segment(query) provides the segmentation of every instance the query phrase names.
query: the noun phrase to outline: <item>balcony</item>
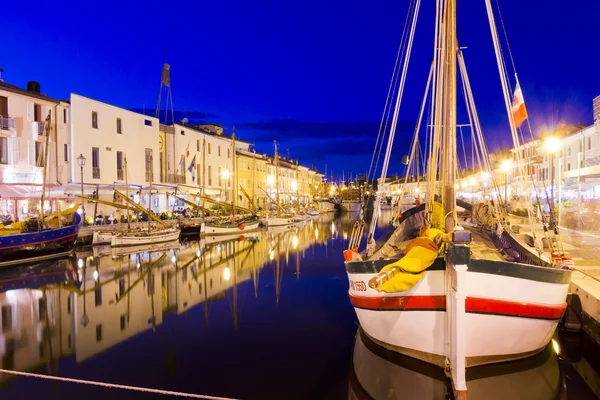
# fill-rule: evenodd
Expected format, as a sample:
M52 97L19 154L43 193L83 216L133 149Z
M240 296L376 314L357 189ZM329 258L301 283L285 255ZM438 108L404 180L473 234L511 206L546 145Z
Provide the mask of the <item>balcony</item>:
M185 175L175 174L167 174L166 177L166 183L179 184L185 184L186 182Z
M98 167L92 167L93 177L93 179L100 179L100 168Z
M1 116L0 114L0 129L5 130L14 130L16 129L16 125L15 118Z
M117 169L117 180L124 180L124 170L122 169Z

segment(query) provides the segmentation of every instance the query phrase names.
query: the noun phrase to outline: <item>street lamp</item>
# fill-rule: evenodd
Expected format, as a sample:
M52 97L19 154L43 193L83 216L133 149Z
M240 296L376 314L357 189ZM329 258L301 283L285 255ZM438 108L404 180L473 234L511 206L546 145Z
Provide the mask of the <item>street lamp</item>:
M551 203L552 207L551 212L551 217L550 221L553 228L558 225L558 221L556 220L554 200L555 198L554 194L555 176L555 154L559 151L561 147L561 143L559 139L555 137L548 137L545 141L543 146L546 151L550 153L551 175ZM560 219L561 196L560 189L560 174L559 176L559 189L558 208L559 206L558 215L558 219ZM561 172L559 167L559 174Z
M505 205L505 209L508 203L507 189L508 187L508 175L509 171L512 169L512 159L507 159L503 161L501 165L501 169L505 172L505 195L504 197Z
M86 157L81 153L77 158L77 162L80 167L81 175L81 190L83 218L83 225L87 224L86 223L85 202L84 198L83 200L84 195L83 176L83 169L86 163Z

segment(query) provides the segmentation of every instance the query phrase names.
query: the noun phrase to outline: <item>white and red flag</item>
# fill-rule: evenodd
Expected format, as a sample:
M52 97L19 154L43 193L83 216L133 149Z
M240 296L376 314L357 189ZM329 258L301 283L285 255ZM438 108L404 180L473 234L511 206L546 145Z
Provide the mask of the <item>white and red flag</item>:
M513 119L517 128L521 126L521 125L528 117L527 111L525 105L523 94L519 83L517 78L517 82L512 102L512 113Z

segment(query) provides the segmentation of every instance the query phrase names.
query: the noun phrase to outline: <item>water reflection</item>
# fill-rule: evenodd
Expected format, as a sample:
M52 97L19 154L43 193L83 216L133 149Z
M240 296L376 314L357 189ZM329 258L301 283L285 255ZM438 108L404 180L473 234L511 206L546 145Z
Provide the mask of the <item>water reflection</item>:
M377 399L441 399L450 398L452 391L443 369L431 365L426 363L385 349L372 342L360 329L355 339L349 383L350 399L372 398ZM467 370L468 399L551 399L566 398L565 384L562 377L557 357L550 344L545 350L535 356L519 361L471 368Z
M165 318L172 314L182 314L202 304L206 324L210 324L210 302L225 298L227 291L231 290L230 307L233 318L232 329L238 330L238 285L251 280L255 298L259 293L260 271L268 264L272 264L276 293L273 303L278 304L282 288L283 269L289 266L293 254L296 278L300 279L301 261L307 249L316 244L326 245L336 234L335 222L328 216L289 227L283 227L245 236L208 237L198 241L183 242L174 248L163 245L146 248L113 249L109 248L88 248L78 251L75 258L60 260L18 270L5 270L0 277L0 295L1 317L0 349L2 368L30 371L46 365L48 373L55 374L56 359L74 354L76 362L80 363L105 351L130 338L160 326ZM1 374L0 382L12 378Z

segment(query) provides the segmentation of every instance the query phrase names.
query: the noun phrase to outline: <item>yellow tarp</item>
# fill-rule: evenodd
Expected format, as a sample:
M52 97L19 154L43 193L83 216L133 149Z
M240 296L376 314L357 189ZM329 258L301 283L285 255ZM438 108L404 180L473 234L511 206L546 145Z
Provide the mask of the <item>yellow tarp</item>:
M423 278L425 270L432 265L438 255L438 251L437 246L432 242L436 237L444 233L441 229L444 221L444 217L442 207L440 203L434 202L431 218L432 222L432 228L428 229L410 243L407 247L407 252L403 258L383 268L382 272L397 267L401 270L389 280L383 283L381 287L381 291L389 293L393 293L402 292L408 290L414 286Z
M59 227L59 218L62 217L69 216L76 212L79 207L79 204L62 211L53 213L51 214L47 214L44 216L46 225L51 228L55 228ZM0 236L4 236L18 234L22 232L25 225L27 221L20 221L18 222L14 222L10 225L6 226L0 224ZM63 221L63 225L66 222L72 223L72 221Z

